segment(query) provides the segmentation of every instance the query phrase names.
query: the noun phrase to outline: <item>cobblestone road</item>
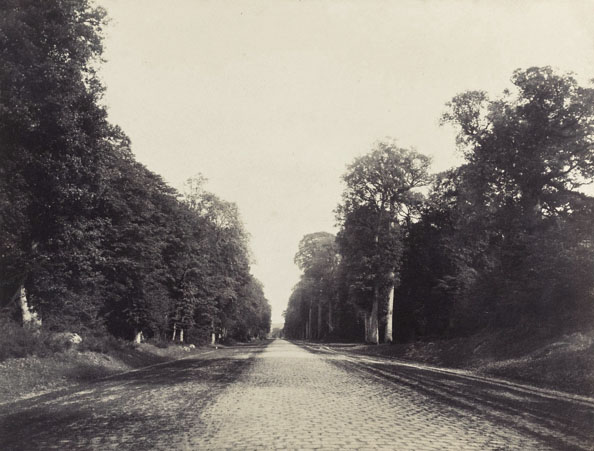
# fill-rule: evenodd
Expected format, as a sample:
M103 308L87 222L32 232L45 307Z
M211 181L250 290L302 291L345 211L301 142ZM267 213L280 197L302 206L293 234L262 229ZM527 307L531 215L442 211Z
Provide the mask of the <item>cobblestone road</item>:
M308 350L278 339L266 347L245 346L215 351L206 355L123 375L80 388L0 406L0 449L168 449L334 449L461 450L496 449L501 450L594 449L594 403L590 400L577 400L461 376L382 362L312 349Z
M203 433L193 437L188 444L193 448L287 448L433 450L473 450L496 449L501 450L590 449L594 442L593 404L585 407L586 421L585 430L571 430L572 437L565 437L562 424L541 423L529 410L534 410L535 396L522 396L495 385L491 386L492 398L501 392L504 402L486 404L481 401L462 404L458 397L445 395L434 388L435 378L442 379L440 374L421 374L415 385L387 379L382 375L374 375L377 369L342 355L318 356L285 341L276 341L259 356L252 367L211 405L204 412ZM455 391L463 391L477 381L456 380ZM519 402L527 402L527 413L519 412L514 405ZM565 403L578 408L572 402L556 401L555 406ZM543 408L550 407L550 399L544 398ZM554 425L562 430L550 430Z

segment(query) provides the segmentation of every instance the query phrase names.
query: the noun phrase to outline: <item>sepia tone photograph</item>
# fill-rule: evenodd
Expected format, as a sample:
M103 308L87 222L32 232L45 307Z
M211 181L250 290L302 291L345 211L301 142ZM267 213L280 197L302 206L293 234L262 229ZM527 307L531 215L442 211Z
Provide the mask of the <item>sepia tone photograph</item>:
M594 0L0 0L0 450L473 450L594 450Z

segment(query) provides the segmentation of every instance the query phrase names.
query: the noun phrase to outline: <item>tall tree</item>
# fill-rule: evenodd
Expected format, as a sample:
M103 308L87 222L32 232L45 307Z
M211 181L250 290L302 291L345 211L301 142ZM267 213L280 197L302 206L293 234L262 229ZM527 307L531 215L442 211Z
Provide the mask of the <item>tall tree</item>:
M557 74L549 67L516 70L512 77L514 89L491 101L484 92L473 91L458 95L449 104L443 120L454 124L459 129L458 142L467 160L461 178L457 184L464 196L460 197L469 208L458 202L456 209L468 211L469 215L458 215L457 230L485 230L489 233L474 233L475 238L481 237L487 265L473 268L476 276L471 286L475 294L466 296L480 301L484 306L477 308L488 321L478 321L474 317L474 323L500 324L513 323L530 315L549 319L552 306L567 304L561 295L569 285L582 286L585 279L569 281L563 268L574 266L570 262L573 258L582 260L586 247L578 243L589 240L586 235L576 233L574 228L589 211L590 200L578 191L579 186L594 181L594 89L581 87L571 75ZM590 298L582 292L579 296L565 297L565 300ZM546 279L539 278L546 273Z
M443 121L453 123L459 130L458 141L469 163L481 176L485 190L496 196L500 206L509 203L516 205L528 223L537 222L540 215L555 215L565 208L573 192L582 185L592 182L594 175L594 89L581 87L571 75L558 75L549 67L533 67L526 70L516 70L511 78L516 91L505 91L503 97L491 101L484 92L473 91L457 95L448 105L448 110L443 117Z
M285 318L284 333L288 338L303 339L309 339L310 307L311 295L309 282L301 278L292 290L288 302L287 310L284 313Z
M88 0L0 0L0 309L16 300L21 307L22 321L33 321L32 309L43 317L45 327L78 331L105 326L116 336L168 335L179 326L179 337L207 326L209 334L229 317L236 321L244 293L248 294L245 303L257 324L245 326L261 335L267 305L250 274L247 238L235 206L209 193L183 199L160 178L133 159L130 141L118 127L110 125L100 99L104 91L95 71L102 54L102 31L106 13Z
M312 296L309 300L309 310L315 308L317 315L315 338L321 338L325 331L333 333L333 304L336 298L336 271L338 260L337 248L335 236L326 232L317 232L304 236L300 242L298 250L295 256L295 264L303 271L302 282L310 285L310 292ZM323 326L323 313L326 309L327 318L326 327ZM311 328L313 321L309 320Z
M113 166L109 174L109 181L101 198L100 211L109 221L109 226L103 234L103 260L102 271L110 287L105 296L105 304L102 312L113 335L129 338L143 334L147 336L162 335L167 327L167 316L170 309L170 297L167 280L171 270L165 259L165 253L169 244L169 238L175 233L171 224L178 213L174 191L164 183L162 179L122 152L121 157L113 159Z
M379 343L379 317L381 305L382 279L388 279L388 304L386 308L386 316L385 341L392 342L393 289L396 284L398 257L394 252L398 252L395 244L380 239L396 241L400 225L408 226L414 218L423 197L416 189L429 183L428 169L430 162L429 158L413 150L400 148L393 142L380 142L372 152L356 159L349 167L343 179L347 187L343 193L343 200L337 211L339 220L344 223L349 214L363 207L370 209L375 222L373 235L375 254L379 256L388 251L383 258L379 258L373 270L373 300L369 317L367 342Z
M106 112L98 103L103 91L95 72L95 63L101 55L101 31L104 20L104 11L87 1L5 1L0 2L0 139L2 143L0 173L1 217L6 218L0 225L3 244L2 279L5 286L20 287L20 293L30 292L33 307L54 317L85 318L92 323L102 295L92 289L102 279L97 270L101 231L105 224L102 218L95 217L95 208L103 185L104 165L103 159L114 131L106 121Z
M232 327L240 308L240 304L247 299L241 296L241 290L245 291L245 286L251 284L250 265L250 257L248 245L248 236L245 230L236 205L225 201L204 189L205 178L200 175L189 180L186 184L187 190L184 197L185 204L202 219L207 238L205 242L206 246L202 251L208 255L208 265L204 272L205 276L201 288L200 296L205 302L205 308L198 311L197 322L202 324L203 328L210 327L212 334L222 334Z

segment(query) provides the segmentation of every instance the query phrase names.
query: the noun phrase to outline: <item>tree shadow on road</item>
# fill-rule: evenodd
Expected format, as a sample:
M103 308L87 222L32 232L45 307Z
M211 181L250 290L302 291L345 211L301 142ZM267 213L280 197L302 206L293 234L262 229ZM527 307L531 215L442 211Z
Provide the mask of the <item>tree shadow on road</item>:
M238 379L253 362L258 352L244 353L242 348L237 351L231 350L223 357L216 356L188 358L117 375L25 400L18 401L0 406L0 449L43 449L52 446L60 446L60 440L73 440L77 447L95 448L87 439L94 437L103 438L125 432L141 437L145 434L167 434L175 432L180 427L182 417L191 410L193 417L233 382ZM249 347L263 350L267 345L254 345ZM70 449L69 443L65 442L63 448Z

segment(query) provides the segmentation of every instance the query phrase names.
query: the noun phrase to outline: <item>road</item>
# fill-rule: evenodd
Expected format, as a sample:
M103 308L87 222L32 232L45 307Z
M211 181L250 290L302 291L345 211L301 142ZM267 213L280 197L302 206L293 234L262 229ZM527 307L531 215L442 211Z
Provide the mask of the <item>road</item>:
M594 401L461 374L390 361L349 355L320 346L299 346L280 339L269 344L232 347L209 352L199 356L120 375L86 385L0 406L0 450L61 449L113 449L136 450L161 449L300 449L499 450L594 449Z

